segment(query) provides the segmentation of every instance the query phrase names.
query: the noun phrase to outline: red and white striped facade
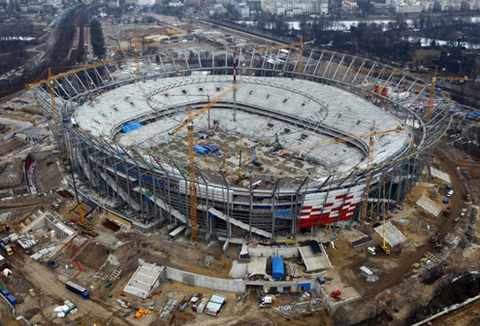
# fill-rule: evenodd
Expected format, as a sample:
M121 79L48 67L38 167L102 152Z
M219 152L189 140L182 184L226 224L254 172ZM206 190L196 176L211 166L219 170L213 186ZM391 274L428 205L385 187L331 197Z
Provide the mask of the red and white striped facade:
M361 202L365 187L365 185L363 184L344 189L340 189L316 193L307 194L302 207L300 217L298 221L298 228L302 228L330 224L338 221L342 221L352 219L359 204Z

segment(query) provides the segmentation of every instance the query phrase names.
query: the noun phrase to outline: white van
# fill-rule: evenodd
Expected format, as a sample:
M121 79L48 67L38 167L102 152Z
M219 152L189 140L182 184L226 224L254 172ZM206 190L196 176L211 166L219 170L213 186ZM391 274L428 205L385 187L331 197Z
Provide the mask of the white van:
M448 191L446 196L450 198L453 194L454 193L453 189L452 189Z

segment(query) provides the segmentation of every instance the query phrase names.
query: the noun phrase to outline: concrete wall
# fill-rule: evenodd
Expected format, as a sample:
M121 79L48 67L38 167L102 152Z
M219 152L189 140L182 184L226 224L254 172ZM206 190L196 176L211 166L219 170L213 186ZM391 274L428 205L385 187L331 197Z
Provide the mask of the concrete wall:
M270 257L296 258L301 256L297 247L293 248L289 248L276 246L267 247L263 246L256 247L249 247L248 250L251 256Z
M245 291L246 287L245 282L239 279L226 279L218 278L195 274L191 273L168 267L167 269L166 276L169 279L179 282L194 286L207 288L210 289L228 292L241 293Z

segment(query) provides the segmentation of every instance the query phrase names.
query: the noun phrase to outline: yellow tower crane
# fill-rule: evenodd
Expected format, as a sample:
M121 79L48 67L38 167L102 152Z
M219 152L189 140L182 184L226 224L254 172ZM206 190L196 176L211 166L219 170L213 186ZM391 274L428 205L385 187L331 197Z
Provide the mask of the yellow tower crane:
M303 58L303 49L304 45L312 44L316 41L315 40L303 41L303 37L300 37L300 41L299 42L283 45L282 45L256 50L256 52L265 52L296 47L299 47L299 57L297 67L297 71L299 74L298 78L300 79L302 75L300 75L303 71L303 66L302 62Z
M382 209L383 213L383 239L381 247L385 255L390 255L390 252L391 254L390 247L387 245L386 240L386 183L384 180L383 187L383 205Z
M139 77L140 77L141 74L139 60L139 48L143 49L146 46L137 45L136 41L135 43L134 41L134 46L130 47L111 47L112 51L132 51L134 52L135 60L136 76Z
M283 151L281 154L286 157L291 156L296 157L294 153L298 153L299 151L303 152L304 150L311 149L333 145L352 141L370 137L381 136L393 132L399 132L404 130L403 126L398 125L396 128L388 130L376 132L374 129L376 129L375 127L376 121L375 123L375 119L372 123L372 127L370 132L368 133L357 136L351 136L339 138L332 138L325 141L320 142L309 145L301 146Z
M300 152L301 153L307 149L311 149L358 140L369 137L368 155L367 159L365 181L365 190L363 195L360 219L360 228L363 232L365 218L366 220L368 201L368 197L370 189L371 169L371 165L373 160L375 141L375 137L384 135L393 132L399 132L405 129L399 125L396 128L378 132L376 130L376 121L373 120L370 132L359 136L352 136L341 138L334 138L329 140L291 149L282 152L283 157L287 157L291 156L296 157L295 153Z
M188 107L188 119L173 131L169 133L172 137L187 126L188 134L188 150L189 172L189 179L190 183L189 187L190 195L190 215L192 232L191 235L191 242L196 243L198 239L197 210L196 185L196 176L194 158L194 145L195 141L194 138L193 121L199 116L208 110L233 90L239 86L239 82L235 83L217 97L195 113L196 114L192 114L191 107Z
M109 59L89 65L84 66L62 73L52 76L51 68L48 68L48 78L37 82L27 84L24 86L28 89L35 87L39 87L45 84L49 84L49 91L51 99L51 119L57 139L57 147L59 155L60 163L63 164L63 156L61 146L61 142L63 141L61 137L59 125L62 123L61 118L58 113L55 97L55 80L75 74L79 72L98 67L102 66L115 60L113 58L109 58ZM85 216L83 212L81 204L79 200L77 190L75 185L75 181L72 169L72 177L76 194L77 204L78 204L79 224L83 225L85 220ZM68 144L66 145L67 153L67 159L70 159Z
M360 230L363 231L364 229L364 224L366 217L367 213L368 199L370 190L371 170L371 165L373 160L375 141L376 126L376 122L377 121L373 120L371 131L369 138L368 156L367 161L366 170L367 170L365 178L365 188L363 196L361 211L360 220Z

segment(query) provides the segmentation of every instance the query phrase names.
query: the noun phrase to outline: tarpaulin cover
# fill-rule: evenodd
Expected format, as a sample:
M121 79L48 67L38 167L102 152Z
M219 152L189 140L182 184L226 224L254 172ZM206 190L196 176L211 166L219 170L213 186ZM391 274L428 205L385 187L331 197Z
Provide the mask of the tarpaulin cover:
M127 133L134 130L138 129L142 127L142 124L139 122L131 122L133 123L129 123L125 124L122 128L122 131L125 133Z

